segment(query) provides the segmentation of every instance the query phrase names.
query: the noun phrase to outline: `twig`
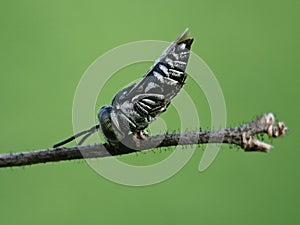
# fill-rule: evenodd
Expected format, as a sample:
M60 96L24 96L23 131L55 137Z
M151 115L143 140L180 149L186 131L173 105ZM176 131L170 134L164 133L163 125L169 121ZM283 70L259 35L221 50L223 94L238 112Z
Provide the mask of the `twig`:
M283 122L275 123L275 116L271 113L265 114L253 121L245 124L239 127L208 131L198 131L160 135L150 137L145 140L137 140L133 138L127 140L126 144L120 144L119 149L113 149L106 144L98 144L91 146L80 146L56 148L26 152L7 154L0 154L0 167L8 167L30 165L34 164L86 158L95 158L126 154L138 151L142 151L162 147L181 145L187 145L213 143L222 143L233 144L239 146L246 151L251 151L268 152L272 146L255 138L255 135L265 133L270 137L279 137L284 135L287 130L287 128Z

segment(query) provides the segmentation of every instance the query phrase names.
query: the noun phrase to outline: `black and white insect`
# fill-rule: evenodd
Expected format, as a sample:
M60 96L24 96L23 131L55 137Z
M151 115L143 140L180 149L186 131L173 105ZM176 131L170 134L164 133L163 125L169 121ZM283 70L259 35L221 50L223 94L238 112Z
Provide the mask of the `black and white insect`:
M77 145L81 145L90 135L99 130L101 131L108 144L116 148L120 142L130 135L132 135L138 139L144 139L148 136L145 130L161 113L165 112L171 101L179 92L183 86L187 76L185 72L190 54L190 49L194 39L188 36L188 29L186 29L162 54L155 62L154 64L139 81L123 89L116 94L112 101L111 105L107 105L100 108L98 115L99 124L85 131L83 131L53 146L55 148L65 144L83 135L84 135Z

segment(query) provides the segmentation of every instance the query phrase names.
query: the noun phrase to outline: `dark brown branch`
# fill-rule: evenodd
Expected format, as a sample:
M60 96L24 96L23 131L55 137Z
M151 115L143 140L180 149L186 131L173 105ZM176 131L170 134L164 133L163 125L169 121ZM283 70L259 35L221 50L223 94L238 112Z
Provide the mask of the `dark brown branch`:
M265 114L253 121L238 127L209 131L198 131L160 135L150 137L146 140L138 140L132 137L133 138L127 140L126 144L122 144L119 149L112 149L106 144L98 144L90 146L82 146L66 147L60 148L17 153L7 154L0 154L0 167L6 167L30 165L34 164L86 158L95 158L126 154L137 151L142 151L155 148L182 145L187 145L213 143L224 143L237 145L246 151L253 151L268 152L272 146L257 139L254 136L258 134L262 134L266 133L269 137L279 137L284 135L287 129L284 123L282 121L275 125L275 116L271 113Z

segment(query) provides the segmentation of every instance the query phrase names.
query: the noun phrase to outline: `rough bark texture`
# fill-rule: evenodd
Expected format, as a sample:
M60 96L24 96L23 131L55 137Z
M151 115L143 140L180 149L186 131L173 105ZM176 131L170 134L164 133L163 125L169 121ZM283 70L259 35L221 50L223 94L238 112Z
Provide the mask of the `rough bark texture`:
M160 135L149 137L145 140L139 140L133 137L128 138L122 145L121 142L119 148L112 148L106 144L99 144L87 146L80 146L56 148L26 152L7 154L0 154L0 167L8 167L30 165L34 164L86 158L95 158L126 154L138 151L143 151L156 148L180 145L187 145L213 143L222 143L233 144L239 146L246 151L251 151L268 152L272 146L259 140L254 137L255 135L265 133L270 137L279 137L284 135L287 130L287 128L283 122L275 123L275 116L271 113L263 115L255 120L238 127L215 130L186 132L182 133L176 133Z

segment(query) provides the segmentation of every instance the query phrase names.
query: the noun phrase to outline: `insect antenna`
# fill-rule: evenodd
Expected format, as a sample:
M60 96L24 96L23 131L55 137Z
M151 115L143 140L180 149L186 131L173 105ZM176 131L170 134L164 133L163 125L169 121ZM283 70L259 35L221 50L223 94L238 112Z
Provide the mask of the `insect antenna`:
M82 131L62 141L54 145L53 144L53 148L56 148L61 146L72 141L81 136L86 135L80 140L79 145L80 145L92 134L94 133L99 129L100 125L98 124L94 126L87 130Z
M91 136L91 135L97 131L97 129L93 129L95 130L92 130L88 133L84 135L86 136L82 136L84 137L78 142L78 145L82 145L86 140L87 138Z

